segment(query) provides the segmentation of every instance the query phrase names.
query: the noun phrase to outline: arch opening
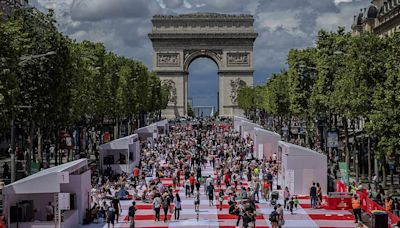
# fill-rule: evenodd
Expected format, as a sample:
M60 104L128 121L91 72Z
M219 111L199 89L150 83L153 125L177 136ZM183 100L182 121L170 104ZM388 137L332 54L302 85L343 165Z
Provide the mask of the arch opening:
M219 68L218 64L214 59L210 57L205 55L197 56L195 58L191 59L187 66L188 78L188 111L191 109L196 117L212 116L218 111L219 101L219 81L218 72Z

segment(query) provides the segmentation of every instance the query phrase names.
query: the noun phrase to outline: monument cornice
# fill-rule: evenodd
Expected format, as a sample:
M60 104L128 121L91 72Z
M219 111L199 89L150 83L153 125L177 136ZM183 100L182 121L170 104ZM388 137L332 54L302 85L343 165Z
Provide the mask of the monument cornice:
M233 14L229 14L209 13L188 13L190 14L170 15L157 15L153 16L153 20L180 20L197 19L241 19L254 20L254 18L252 15L244 14L236 14L238 15Z
M258 35L258 33L149 33L148 35L151 40L162 39L197 39L212 38L233 39L256 39Z

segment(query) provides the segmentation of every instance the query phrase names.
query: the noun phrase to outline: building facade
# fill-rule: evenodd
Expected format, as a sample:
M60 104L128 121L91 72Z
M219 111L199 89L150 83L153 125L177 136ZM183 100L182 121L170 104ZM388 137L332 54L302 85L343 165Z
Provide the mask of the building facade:
M372 0L371 5L367 8L361 9L359 14L354 16L354 20L352 28L353 35L359 35L364 32L371 32L376 34L380 36L390 35L396 32L400 32L400 0Z
M153 27L152 31L149 35L153 48L153 70L162 81L163 84L169 88L170 92L170 99L167 109L162 111L162 116L168 118L178 117L187 115L188 107L188 86L189 66L196 58L208 58L215 62L218 68L219 82L218 111L220 116L228 116L243 115L243 111L238 107L237 100L238 91L242 86L253 86L253 45L255 40L258 35L253 28L254 20L252 15L231 15L212 13L193 13L195 14L169 15L155 15L152 20Z

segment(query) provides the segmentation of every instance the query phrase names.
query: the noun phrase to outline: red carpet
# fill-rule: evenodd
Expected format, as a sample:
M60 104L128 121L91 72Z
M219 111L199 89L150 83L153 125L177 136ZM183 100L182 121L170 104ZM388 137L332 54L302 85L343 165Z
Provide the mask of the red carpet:
M236 228L236 226L219 226L219 228ZM257 223L256 226L258 228L269 228L269 226L257 226Z
M218 214L218 219L237 219L238 216L234 215L226 214ZM263 219L265 218L261 215L257 215L256 217L256 221L258 219Z
M224 209L229 209L229 205L227 204L223 204L222 207ZM256 208L259 209L260 208L259 205L256 205ZM219 209L219 204L216 205L217 209Z
M135 215L135 220L147 220L154 221L155 215L154 217L154 213L153 215ZM163 221L164 219L164 217L163 212L160 216L160 221ZM167 217L169 221L170 219L171 221L171 217L172 217L169 213ZM128 219L127 215L124 220L127 221Z
M350 214L341 216L337 215L333 215L327 216L324 214L309 214L309 217L314 220L354 220L354 216Z

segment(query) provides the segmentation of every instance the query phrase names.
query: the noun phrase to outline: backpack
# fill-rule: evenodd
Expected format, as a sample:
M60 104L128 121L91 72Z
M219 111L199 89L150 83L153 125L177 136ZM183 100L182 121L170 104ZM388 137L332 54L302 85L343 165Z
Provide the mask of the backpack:
M234 207L236 206L232 205L229 207L229 214L234 215L238 215L239 214L239 210Z
M113 217L114 219L115 213L115 212L113 208L109 208L109 210L107 212L108 217L112 219Z
M163 208L168 208L168 199L164 198L161 203L161 204Z
M129 209L128 215L131 217L133 217L135 215L136 209L134 206L130 206Z
M270 214L269 219L269 221L272 222L277 222L278 220L278 213L275 211L274 211Z

